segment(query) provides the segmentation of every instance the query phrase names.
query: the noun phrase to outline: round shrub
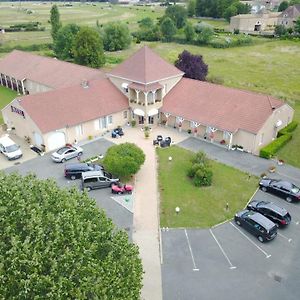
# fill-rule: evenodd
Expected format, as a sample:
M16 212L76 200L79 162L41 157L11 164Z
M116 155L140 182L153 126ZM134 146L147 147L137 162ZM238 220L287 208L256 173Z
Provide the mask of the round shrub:
M196 171L193 181L195 186L210 186L212 182L212 178L213 174L210 168L202 166Z

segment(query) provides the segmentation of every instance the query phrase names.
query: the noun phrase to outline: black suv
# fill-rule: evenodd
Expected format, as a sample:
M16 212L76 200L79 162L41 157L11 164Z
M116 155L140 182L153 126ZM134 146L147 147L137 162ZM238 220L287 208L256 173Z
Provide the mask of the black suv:
M91 171L97 171L105 169L100 165L87 163L71 163L69 164L65 164L64 172L64 176L73 180L80 178L81 178L81 174L84 172Z
M252 210L260 213L272 221L279 226L282 226L287 225L291 223L291 217L287 210L278 206L271 202L254 200L247 205L248 210Z
M266 178L262 178L260 182L259 181L259 186L262 191L271 193L286 200L288 202L296 201L300 201L300 188L296 186L292 183L287 181L274 179Z
M253 211L248 210L244 210L242 211L237 213L234 218L236 224L243 227L252 234L257 237L260 242L263 243L263 242L271 240L275 238L277 234L277 226L272 221L265 217L261 214Z

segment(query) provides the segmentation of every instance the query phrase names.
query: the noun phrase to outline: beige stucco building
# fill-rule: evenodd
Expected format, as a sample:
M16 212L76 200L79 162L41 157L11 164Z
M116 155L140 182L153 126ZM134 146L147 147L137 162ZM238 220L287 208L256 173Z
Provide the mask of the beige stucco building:
M243 33L266 33L264 34L270 33L274 33L275 26L279 25L283 25L287 28L294 27L295 22L299 18L300 14L300 4L299 4L288 7L284 12L266 12L255 14L244 14L231 17L230 22L230 31L234 33L234 30L238 30Z
M19 91L20 95L4 108L2 112L7 127L14 130L18 136L25 138L38 147L45 146L46 151L51 151L67 143L72 143L103 135L106 132L135 120L139 126L150 126L160 124L191 132L194 136L230 149L237 145L242 146L245 151L258 154L261 147L271 142L276 136L278 131L293 120L293 108L279 100L266 95L235 89L191 79L183 78L184 73L161 58L147 47L143 47L107 75L100 71L18 51L14 51L0 62L0 84ZM57 73L47 73L48 65L51 70ZM26 66L22 65L26 60Z

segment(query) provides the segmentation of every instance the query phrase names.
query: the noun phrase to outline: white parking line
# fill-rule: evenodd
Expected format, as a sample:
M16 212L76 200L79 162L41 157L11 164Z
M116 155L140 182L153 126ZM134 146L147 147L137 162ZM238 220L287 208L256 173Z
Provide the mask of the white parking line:
M288 240L289 243L293 242L292 241L292 239L287 237L284 235L278 232L277 233L277 234L287 240Z
M255 243L246 235L237 227L231 222L229 223L235 228L250 242L258 249L267 257L265 258L270 258L271 256L271 254L269 254L266 252L260 247Z
M199 268L196 267L198 266L196 266L192 250L189 239L186 229L184 229L188 245L192 259L194 268L193 267L193 271L199 271Z
M220 249L222 253L228 262L230 266L230 269L236 269L236 265L235 267L231 262L229 258L222 247L213 233L211 229L209 229L210 232L212 236L216 242Z
M259 187L257 187L257 188L254 193L253 193L251 197L247 203L245 207L246 209L247 206L252 200L255 195L259 189Z

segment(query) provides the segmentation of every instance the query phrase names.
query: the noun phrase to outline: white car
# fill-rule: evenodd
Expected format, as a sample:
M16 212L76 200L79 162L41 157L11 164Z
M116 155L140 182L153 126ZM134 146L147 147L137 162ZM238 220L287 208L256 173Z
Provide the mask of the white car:
M83 150L81 147L77 146L68 145L59 149L51 155L52 160L55 162L65 162L65 161L75 157L79 157L82 155L83 151Z
M18 145L7 135L3 135L5 136L0 137L0 152L4 154L6 156L8 160L12 160L20 158L23 155L19 145Z

